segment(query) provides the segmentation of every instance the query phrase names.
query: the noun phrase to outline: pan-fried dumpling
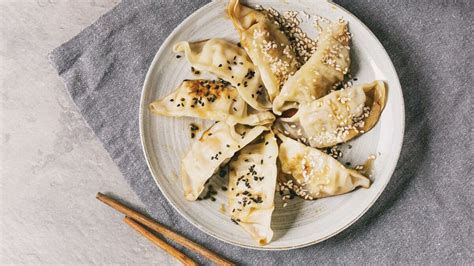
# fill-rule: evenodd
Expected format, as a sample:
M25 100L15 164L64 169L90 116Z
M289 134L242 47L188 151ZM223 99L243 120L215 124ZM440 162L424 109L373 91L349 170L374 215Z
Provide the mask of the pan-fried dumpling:
M280 94L273 100L273 110L275 114L281 115L282 112L291 108L297 108L299 104L305 104L326 95L336 83L343 81L345 75L348 71L350 65L349 44L351 38L347 26L347 22L341 20L331 24L323 31L319 37L317 50L310 58L294 75L290 76L284 85Z
M196 69L209 72L226 81L230 82L232 86L236 87L243 99L251 106L257 110L262 111L271 109L271 104L269 100L258 70L254 65L246 53L245 50L230 42L220 39L210 39L210 40L191 43L187 42L179 42L174 47L174 52L184 52L187 59L192 65Z
M152 113L160 115L181 117L182 116L194 117L219 121L225 121L231 124L238 123L252 125L261 125L270 123L274 121L274 116L270 111L260 112L251 112L248 107L246 102L240 96L237 90L231 86L226 82L221 81L197 80L185 80L175 91L162 99L152 102L149 107Z
M181 176L186 200L196 200L204 188L205 182L218 170L219 166L225 163L238 151L260 135L267 127L262 126L250 127L243 125L230 125L224 122L218 122L204 132L200 139L193 144L191 149L185 156L182 161L181 168Z
M279 94L281 87L288 78L288 76L294 74L297 70L299 66L295 53L291 46L289 41L285 34L279 30L278 26L265 16L263 13L240 4L238 0L230 0L228 6L228 14L239 33L242 46L244 47L252 61L259 69L269 96L271 101Z
M271 131L264 133L261 140L257 143L248 146L241 150L237 156L230 162L228 202L228 211L233 221L241 226L261 245L267 244L272 240L273 232L270 226L272 213L274 209L274 198L276 183L277 171L276 160L278 156L278 146L274 135Z
M282 140L279 151L279 159L281 163L281 171L290 179L282 184L293 190L298 196L309 200L337 195L347 193L360 186L366 188L370 187L370 180L355 170L346 168L339 162L327 154L314 148L306 146L299 142L278 133L278 137Z
M383 81L373 81L375 82L350 87L346 89L335 91L319 99L307 104L301 105L298 111L293 117L280 120L278 124L283 125L285 134L298 138L312 146L318 148L323 148L333 146L347 141L370 130L376 124L385 105L386 92L386 88Z

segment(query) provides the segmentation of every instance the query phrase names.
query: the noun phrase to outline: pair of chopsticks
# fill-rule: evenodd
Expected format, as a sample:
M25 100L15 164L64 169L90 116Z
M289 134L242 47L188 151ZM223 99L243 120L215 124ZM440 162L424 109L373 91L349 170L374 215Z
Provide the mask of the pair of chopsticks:
M233 263L221 257L213 252L190 240L174 232L157 222L145 216L144 215L129 208L117 201L99 192L96 197L99 200L109 206L125 215L124 222L156 245L164 250L185 265L198 265L197 263L183 253L178 250L149 231L145 226L160 234L160 235L181 245L196 253L200 254L218 265L234 265Z

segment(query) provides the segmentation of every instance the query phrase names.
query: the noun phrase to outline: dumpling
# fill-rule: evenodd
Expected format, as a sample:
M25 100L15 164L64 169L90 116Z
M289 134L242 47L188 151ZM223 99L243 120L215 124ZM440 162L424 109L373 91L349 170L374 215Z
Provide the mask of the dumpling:
M281 170L290 179L282 184L293 190L300 197L310 200L348 193L358 187L368 188L370 185L370 180L355 170L346 168L339 162L327 154L314 148L306 146L299 142L279 134L277 135L282 141L279 148L279 159L281 163Z
M237 90L224 81L194 80L184 80L176 90L162 99L152 102L149 106L152 113L160 115L181 117L182 116L194 117L219 121L225 121L231 124L238 123L252 125L261 125L270 123L274 121L274 116L270 111L260 112L253 112L248 108L247 104L240 96Z
M244 47L252 61L257 66L260 71L262 78L271 101L279 94L281 87L288 78L288 76L294 74L297 70L299 66L295 53L288 39L283 32L281 32L276 24L265 16L263 13L240 4L238 0L230 0L228 6L228 14L239 33L242 46Z
M230 82L232 86L236 87L243 99L256 110L262 111L271 109L271 104L268 99L267 95L258 70L247 55L245 50L230 42L220 39L210 39L210 40L191 43L187 42L179 42L174 47L174 52L184 52L187 59L195 69L209 72L226 81Z
M263 131L269 128L262 126L250 127L243 125L230 125L224 122L218 122L204 132L200 139L193 144L191 149L184 157L181 164L181 175L185 198L188 200L196 200L204 188L205 183L218 169L222 165L229 161L234 154L260 135Z
M320 148L324 148L345 142L355 137L368 131L376 124L385 105L386 93L386 88L383 81L373 81L375 82L350 87L346 89L335 91L317 100L300 106L299 110L293 117L281 119L277 124L284 129L285 134L299 139L313 147Z
M264 133L261 140L257 143L248 146L241 150L234 160L230 161L228 200L228 211L233 221L242 227L261 245L267 244L272 240L273 232L270 226L272 213L274 209L274 197L276 184L277 172L276 160L278 156L278 146L274 135L271 131Z
M273 100L273 113L280 115L284 111L293 108L297 108L299 104L305 104L326 95L333 86L343 80L348 71L350 65L349 44L351 38L347 26L347 22L341 20L330 25L319 35L317 50L310 58L294 75L290 76L285 84L284 84L280 94Z

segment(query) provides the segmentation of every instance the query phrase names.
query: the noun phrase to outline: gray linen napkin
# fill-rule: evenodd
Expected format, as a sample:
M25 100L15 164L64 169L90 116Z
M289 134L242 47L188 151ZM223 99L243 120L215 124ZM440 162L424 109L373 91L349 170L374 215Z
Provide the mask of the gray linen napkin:
M156 186L147 168L140 145L138 123L138 109L141 90L145 75L153 57L166 37L182 20L206 2L204 1L124 1L78 35L52 52L50 58L83 116L118 166L129 184L146 206L147 213L159 221L231 259L242 264L332 264L339 263L350 264L455 263L473 263L473 180L472 109L471 104L473 47L473 4L469 1L356 1L336 1L361 19L381 41L392 59L400 77L406 103L406 129L402 153L396 170L387 188L375 205L357 222L345 231L326 241L303 249L281 252L263 252L239 248L222 242L204 234L186 221L168 204Z

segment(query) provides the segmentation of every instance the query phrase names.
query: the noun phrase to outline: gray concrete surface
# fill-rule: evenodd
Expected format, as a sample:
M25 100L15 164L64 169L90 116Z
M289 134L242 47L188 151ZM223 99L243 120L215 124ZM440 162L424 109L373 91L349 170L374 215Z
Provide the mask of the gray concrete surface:
M0 206L0 264L100 264L107 263L130 264L176 264L176 261L137 234L121 222L122 216L97 201L94 196L98 191L111 192L137 206L141 205L106 152L76 110L54 69L50 66L47 55L52 49L71 38L114 6L119 0L0 0Z

